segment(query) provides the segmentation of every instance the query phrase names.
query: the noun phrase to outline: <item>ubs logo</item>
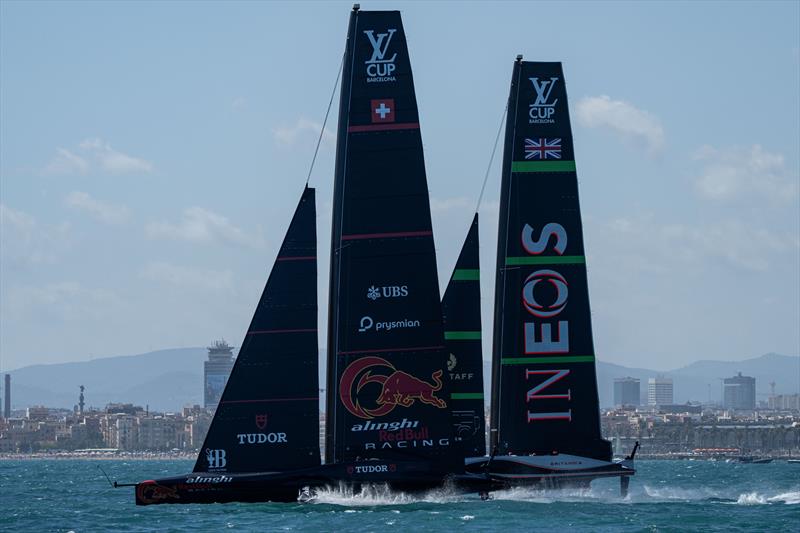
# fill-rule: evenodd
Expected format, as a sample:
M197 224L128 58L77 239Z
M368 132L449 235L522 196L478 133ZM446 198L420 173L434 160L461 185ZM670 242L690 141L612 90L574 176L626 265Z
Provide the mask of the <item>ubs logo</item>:
M392 82L397 80L393 75L396 67L394 63L398 53L394 53L390 58L386 58L390 43L394 34L396 33L397 29L388 29L386 33L379 33L376 35L373 30L365 30L364 33L367 37L372 48L372 56L365 62L366 66L367 82Z
M551 124L555 122L553 117L558 99L554 99L551 103L550 100L552 91L559 77L552 77L548 80L544 80L540 81L538 77L533 78L529 78L533 86L536 96L535 100L529 107L529 123L534 124L550 123Z

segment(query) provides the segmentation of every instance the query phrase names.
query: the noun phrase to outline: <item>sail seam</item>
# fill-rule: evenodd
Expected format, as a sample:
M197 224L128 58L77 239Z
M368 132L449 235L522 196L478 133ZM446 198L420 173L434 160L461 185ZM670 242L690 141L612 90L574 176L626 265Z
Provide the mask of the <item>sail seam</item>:
M478 281L480 278L480 269L454 269L452 280L455 281Z
M575 172L576 170L575 161L513 161L511 171L514 173L528 173L551 172Z
M585 264L585 256L581 255L577 255L573 256L515 256L507 257L505 262L506 266L523 265L578 264Z
M316 256L286 256L284 257L279 257L275 260L278 261L290 261L311 260L316 260Z
M412 232L401 232L381 233L361 234L341 235L341 241L380 238L392 238L409 237L432 236L432 231L416 231Z
M444 331L445 340L481 340L481 331Z
M305 329L285 329L263 330L258 330L248 331L246 335L270 334L281 333L306 333L317 332L317 328L307 328Z
M550 357L517 358L515 357L505 357L501 359L501 365L507 365L536 364L565 363L591 363L595 361L595 358L592 354L587 356L572 356Z
M391 124L360 125L348 126L348 133L352 133L374 131L407 130L416 130L420 129L420 123L395 123Z
M345 351L341 351L337 352L337 355L351 355L367 353L401 352L416 351L422 351L444 349L445 347L441 345L437 346L427 346L403 348L370 349L365 350Z
M222 404L229 404L252 403L280 402L283 401L309 401L313 400L317 401L320 399L317 397L303 397L299 398L284 398L264 399L242 400L228 400L219 403Z

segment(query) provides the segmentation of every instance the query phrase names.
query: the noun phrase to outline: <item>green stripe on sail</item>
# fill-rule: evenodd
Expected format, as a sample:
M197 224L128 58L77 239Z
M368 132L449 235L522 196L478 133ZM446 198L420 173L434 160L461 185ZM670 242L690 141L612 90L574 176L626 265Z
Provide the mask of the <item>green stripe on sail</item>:
M453 400L461 400L480 399L484 399L484 393L451 393L450 398Z
M481 331L444 331L445 340L481 340Z
M595 357L591 355L587 356L572 356L550 357L537 357L515 358L501 358L501 364L504 365L540 364L565 363L591 363L595 361Z
M479 269L456 269L453 274L452 280L457 281L465 281L480 280Z
M519 173L555 172L574 172L576 168L574 161L516 161L512 163L512 172Z
M506 266L523 265L576 264L585 264L585 256L582 255L578 256L533 256L511 257L506 257Z

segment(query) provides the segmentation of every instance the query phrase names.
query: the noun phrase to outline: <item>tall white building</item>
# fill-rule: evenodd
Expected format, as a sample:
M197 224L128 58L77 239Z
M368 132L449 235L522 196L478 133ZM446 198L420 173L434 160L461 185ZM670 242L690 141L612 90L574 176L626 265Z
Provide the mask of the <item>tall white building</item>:
M673 380L670 378L659 377L655 378L649 378L648 383L648 405L652 406L661 405L669 405L673 404Z
M208 347L208 360L204 362L204 407L208 409L215 409L221 397L235 361L232 352L232 348L224 340L214 342L212 346Z

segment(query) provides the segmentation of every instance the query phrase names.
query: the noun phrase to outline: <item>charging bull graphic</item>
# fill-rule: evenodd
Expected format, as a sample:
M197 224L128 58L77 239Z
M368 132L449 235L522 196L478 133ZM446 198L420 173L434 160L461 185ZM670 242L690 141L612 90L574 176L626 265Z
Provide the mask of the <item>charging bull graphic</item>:
M399 405L403 407L410 407L417 401L439 408L447 408L447 403L434 394L442 388L442 370L435 370L431 376L433 383L429 383L396 368L386 360L378 357L368 356L351 363L342 374L339 391L340 398L346 409L355 416L366 419L370 419L386 415ZM376 407L368 408L361 405L358 398L363 388L372 383L380 385L381 389L375 400ZM388 374L373 374L377 369Z

